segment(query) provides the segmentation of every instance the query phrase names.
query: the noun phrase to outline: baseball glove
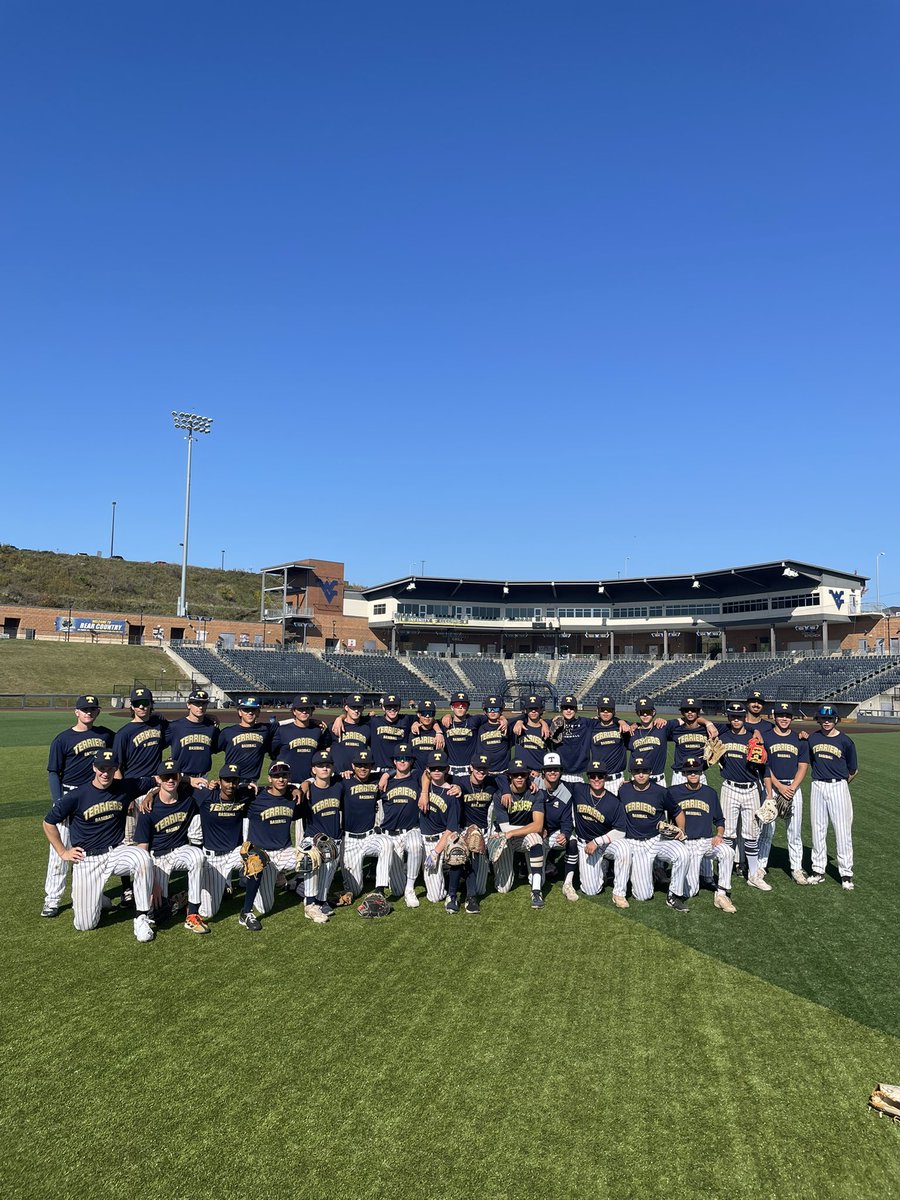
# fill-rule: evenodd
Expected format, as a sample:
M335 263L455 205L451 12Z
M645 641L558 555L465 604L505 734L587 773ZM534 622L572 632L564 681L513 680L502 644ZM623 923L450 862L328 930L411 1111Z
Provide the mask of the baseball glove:
M486 845L484 836L481 830L475 825L471 825L463 832L463 840L468 850L471 855L484 854L486 850Z
M778 815L778 807L774 798L767 798L756 811L754 814L756 820L763 824L767 824L773 822Z
M356 910L359 915L366 918L376 918L386 916L393 912L393 907L381 893L373 892L363 898L357 906Z
M720 738L712 739L708 738L705 743L703 751L703 757L708 766L712 766L719 762L725 752L725 746Z
M176 916L187 908L188 900L188 895L187 891L180 891L169 897L169 907L172 916Z
M563 740L565 724L565 720L561 715L557 715L553 719L550 725L550 731L548 741L554 746L559 746Z
M503 853L507 845L507 840L503 834L498 832L493 832L487 837L486 847L489 859L491 863L496 863Z
M424 860L424 870L432 874L438 871L440 864L440 855L433 850L431 850Z
M245 841L240 848L240 854L243 873L248 877L252 878L260 875L270 861L269 856L264 850L254 847L250 841Z
M296 862L298 871L304 876L309 876L315 873L321 864L321 855L312 837L304 837L296 848Z
M657 824L657 829L662 838L681 841L684 840L685 834L675 823L662 819Z
M324 834L318 834L313 837L314 848L318 851L320 858L322 864L329 864L336 861L338 857L338 848L336 842L331 838Z
M468 862L469 856L469 851L463 838L458 835L454 835L446 846L443 854L444 864L445 868L451 868L462 867Z
M754 733L747 746L746 759L749 765L762 766L767 762L768 754L762 739L758 734Z
M881 1083L873 1090L869 1098L869 1106L880 1113L878 1115L887 1115L900 1124L900 1086Z
M335 907L342 907L351 905L354 898L352 892L346 891L339 895L335 903Z
M773 798L777 812L777 816L786 820L790 818L793 801L782 795L773 793Z

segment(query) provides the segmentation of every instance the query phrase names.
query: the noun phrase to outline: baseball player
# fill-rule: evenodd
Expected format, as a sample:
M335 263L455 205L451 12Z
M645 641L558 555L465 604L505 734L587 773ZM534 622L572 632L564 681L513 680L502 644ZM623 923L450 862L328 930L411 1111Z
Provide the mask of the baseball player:
M319 923L315 910L327 920L334 911L328 899L328 892L337 869L342 843L342 809L346 783L333 773L334 763L330 750L320 750L313 755L311 761L312 778L302 785L302 816L305 835L314 839L319 833L325 835L335 843L337 853L332 861L322 863L316 871L305 875L302 882L305 901L304 910L314 922Z
M474 755L478 732L487 719L485 715L473 715L469 714L470 698L466 692L461 691L451 694L451 714L446 715L441 722L445 740L445 748L448 758L450 778L467 778L469 774L469 766Z
M258 720L261 710L261 702L256 696L245 696L238 700L238 722L221 730L219 740L219 749L225 752L225 764L237 766L243 782L255 782L261 775L266 754L270 752L272 736L276 727Z
M317 751L329 747L332 738L323 723L314 720L315 704L307 694L297 694L291 701L292 719L280 723L274 728L270 748L272 759L287 763L290 769L292 782L297 785L310 778L312 758Z
M718 861L718 881L714 898L715 908L730 914L736 911L729 895L734 857L734 851L724 839L725 822L718 797L714 789L702 782L703 759L699 757L683 759L682 768L685 782L673 785L669 792L670 798L684 815L685 846L690 857L685 884L685 894L689 899L699 893L701 861L705 859Z
M578 864L578 851L574 831L571 785L562 781L562 763L560 754L550 750L544 757L541 782L539 786L544 798L544 852L543 875L546 880L546 865L551 856L564 862L562 893L567 900L577 902L579 898L574 886L574 877Z
M435 904L445 899L445 909L450 915L458 912L458 894L462 872L460 866L447 869L447 884L443 868L443 853L452 835L460 832L459 787L451 783L449 776L449 759L445 751L433 751L423 776L419 802L419 822L425 856L423 876L428 900Z
M399 744L392 753L394 772L382 785L382 831L390 840L392 854L389 873L391 890L396 895L402 894L407 907L416 908L420 904L415 892L415 883L422 866L424 850L420 828L418 803L421 792L421 772L417 766L412 746Z
M48 782L51 800L54 805L68 792L93 780L93 760L98 751L111 747L114 739L113 731L95 723L100 711L99 699L94 695L80 695L75 703L75 724L56 736L50 746L48 762ZM51 844L49 848L45 887L44 904L40 915L45 918L53 918L59 915L69 869L69 861L61 858ZM56 828L63 845L69 849L69 823L63 820Z
M350 778L352 774L353 755L359 750L370 746L370 729L369 718L362 716L364 699L360 693L346 695L343 705L343 716L335 719L331 730L334 740L331 747L335 773L345 779Z
M655 707L650 699L643 697L638 700L636 706L637 722L631 725L630 749L632 756L632 776L634 756L639 756L648 763L653 783L665 788L666 784L665 773L669 733L669 722L661 718L656 718Z
M667 818L684 831L685 816L665 788L651 779L651 760L637 754L631 761L631 780L620 787L618 797L624 809L626 838L631 854L630 879L634 898L643 901L651 899L653 894L653 865L658 858L671 864L672 874L666 901L667 906L679 912L690 911L683 900L689 856L681 841L661 838L657 829L659 821Z
M528 859L532 909L542 909L545 903L542 893L544 853L544 794L531 788L531 770L525 759L517 754L512 760L505 776L499 780L500 800L493 812L494 829L505 836L507 844L493 866L496 888L499 893L510 892L513 881L513 855L518 850L524 851Z
M606 787L607 767L601 759L593 758L588 762L586 770L588 783L573 784L573 820L578 849L581 890L588 896L598 895L604 887L604 860L610 860L614 863L613 903L617 908L626 909L629 905L626 895L631 863L631 850L626 838L625 814L618 796Z
M476 753L470 766L469 778L458 780L461 791L461 825L464 833L474 827L486 842L489 831L492 809L499 787L497 777L490 771L490 756L486 753ZM486 853L473 853L465 879L467 897L464 912L476 916L480 911L479 897L486 895L489 863Z
M853 808L849 785L859 772L856 748L852 739L837 729L838 713L832 705L823 705L815 713L820 728L809 736L808 743L811 762L811 779L812 873L808 880L809 884L819 884L824 880L827 857L827 835L829 820L834 829L838 870L844 891L854 891L852 834Z
M601 696L598 702L598 719L595 732L592 737L590 751L591 761L603 760L608 772L605 782L605 790L613 795L617 794L624 777L627 759L627 753L631 735L629 724L617 718L615 700L608 696Z
M155 775L162 760L163 749L168 745L168 722L154 713L152 692L146 688L140 687L132 690L130 697L132 720L116 731L112 747L123 778L142 781L144 791L153 786Z
M687 697L680 706L681 720L669 722L667 731L669 740L674 743L674 756L671 782L673 787L685 783L683 765L686 759L702 759L707 738L718 738L718 729L712 722L701 721L701 708L699 703L694 697ZM707 781L705 773L701 773L701 783L705 785Z
M772 891L759 869L758 854L759 821L756 815L760 802L759 785L762 778L759 769L747 761L747 749L751 739L757 737L757 731L747 729L744 720L746 709L742 701L731 701L726 704L727 725L719 730L725 751L719 762L722 779L720 799L725 821L725 837L731 847L736 850L739 828L742 838L747 864L747 885L763 891Z
M186 716L169 723L167 743L173 761L182 775L191 777L195 782L195 786L202 786L211 769L213 756L218 750L218 724L206 714L210 698L207 690L195 689L188 695Z
M356 897L363 889L363 867L365 858L376 857L376 889L384 894L390 885L390 867L393 854L392 838L375 830L379 825L380 790L378 780L373 777L373 751L363 746L353 754L352 774L344 783L343 827L344 831L342 871L345 891Z
M495 776L505 771L508 765L513 736L507 722L503 716L503 702L499 696L488 696L485 700L483 706L486 719L479 727L472 762L477 761L480 755L486 755L488 760L488 771L490 775Z
M768 757L764 782L767 798L772 799L774 794L789 802L790 810L786 817L786 832L791 876L795 883L804 885L809 881L802 868L803 848L801 831L803 807L802 783L809 770L809 755L808 740L799 736L792 728L794 713L792 705L786 702L779 702L773 707L774 727L762 734ZM765 877L775 826L775 820L761 825L758 850L759 869Z
M408 714L401 714L401 699L395 694L389 694L384 697L382 704L383 714L379 716L371 715L369 719L370 743L373 765L380 772L393 770L392 751L401 743L408 745L410 740L412 719Z
M591 740L597 729L598 722L595 718L578 715L577 697L569 693L560 700L560 716L551 723L549 744L560 756L562 769L561 778L564 784L582 782L585 769L591 755Z
M759 690L751 690L745 702L746 706L745 726L751 730L758 729L761 735L771 732L774 724L762 716L765 705L763 693Z
M124 842L126 814L140 790L136 780L115 779L118 763L113 750L104 749L97 752L92 761L92 780L63 794L43 819L43 829L49 843L63 861L72 863L72 903L75 930L91 930L98 925L103 907L104 886L112 875L126 875L133 878L135 906L134 935L141 942L152 941L155 935L149 915L151 905L152 863L146 851ZM67 820L70 824L70 845L64 845L57 827Z
M267 786L254 795L248 807L244 833L253 846L266 851L269 861L260 875L259 891L252 905L258 915L265 915L273 909L278 872L292 873L296 866L296 853L291 838L292 824L302 818L301 795L290 786L290 766L275 760L269 768ZM316 923L326 923L327 917L318 911L304 914ZM246 778L239 764L225 764L236 766L242 781Z
M136 846L148 852L153 863L154 877L153 890L158 912L164 909L168 900L170 877L174 870L186 870L188 879L188 903L184 929L202 936L210 932L208 924L199 914L204 861L203 850L188 841L189 825L198 812L194 797L194 790L189 781L182 784L182 776L172 760L166 760L160 766L155 777L155 787L145 799L138 816L134 838Z
M416 768L421 772L425 767L430 754L436 749L443 749L444 741L436 722L436 708L432 701L422 701L418 704L416 730L410 734L409 742L403 743L406 749L413 752ZM392 752L392 761L396 764L396 755Z
M513 724L513 731L516 738L515 757L524 761L533 779L539 780L542 772L544 755L547 749L550 735L550 725L543 719L544 703L541 697L533 694L526 697L524 703L525 721L519 720Z
M243 824L253 792L241 784L240 773L236 765L221 765L216 786L195 789L194 797L200 816L204 856L199 914L205 922L216 915L234 872L242 873L240 848L243 842ZM261 931L262 925L251 908L259 890L260 876L244 877L245 894L238 922L241 927L252 932Z

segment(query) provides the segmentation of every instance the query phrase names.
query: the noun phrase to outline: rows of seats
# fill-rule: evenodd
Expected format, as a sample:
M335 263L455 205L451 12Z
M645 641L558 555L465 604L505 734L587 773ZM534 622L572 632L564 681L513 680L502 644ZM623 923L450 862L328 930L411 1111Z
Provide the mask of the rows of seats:
M697 660L668 660L663 662L647 677L640 684L643 694L653 698L655 704L660 707L680 704L684 696L691 694L695 686L694 677L703 664Z
M508 683L502 664L499 660L485 657L466 657L459 660L459 666L471 685L468 689L473 707L480 706L489 695L503 696Z
M571 656L560 660L556 683L556 686L560 696L568 694L579 696L587 680L597 665L597 659L589 656Z
M412 701L431 700L439 704L445 699L436 688L425 683L398 659L386 654L334 653L325 656L325 661L355 679L366 691L382 693L394 693L399 696L404 707Z
M325 693L338 697L358 689L358 682L309 651L271 651L244 649L220 651L222 658L255 679L260 690L287 694L296 692Z
M866 658L810 658L802 659L785 667L774 675L767 677L764 690L768 696L789 701L809 700L815 701L833 697L837 692L852 688L866 692L861 698L866 699L882 690L879 675L884 673L873 670L873 661Z
M184 643L176 644L172 645L178 655L200 674L209 680L212 685L230 693L253 689L258 686L255 680L223 661L221 657L203 645Z
M783 669L783 660L742 658L738 660L717 660L711 663L702 671L690 679L690 690L699 697L745 698L748 692L754 688L766 691L765 679Z
M512 670L510 682L516 684L543 683L550 679L551 661L546 656L519 654L511 663Z
M644 693L637 681L653 667L653 661L645 658L628 658L612 661L605 669L583 698L584 707L595 707L599 696L609 696L620 705L632 702Z
M895 687L900 686L900 657L894 656L887 658L876 660L885 663L890 662L895 664L872 675L863 681L857 681L846 686L826 697L837 701L862 703L885 691L889 691Z
M446 659L437 655L417 655L411 660L416 670L425 676L446 701L453 692L464 688L464 684Z

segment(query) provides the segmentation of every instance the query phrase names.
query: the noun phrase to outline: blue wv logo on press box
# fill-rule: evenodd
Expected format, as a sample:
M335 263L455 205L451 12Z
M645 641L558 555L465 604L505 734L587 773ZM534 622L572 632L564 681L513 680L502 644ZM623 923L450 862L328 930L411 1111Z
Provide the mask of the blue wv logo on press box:
M840 610L844 603L844 590L835 590L831 589L830 594L838 610Z
M324 595L327 603L331 604L334 600L339 587L339 580L318 580L319 584Z

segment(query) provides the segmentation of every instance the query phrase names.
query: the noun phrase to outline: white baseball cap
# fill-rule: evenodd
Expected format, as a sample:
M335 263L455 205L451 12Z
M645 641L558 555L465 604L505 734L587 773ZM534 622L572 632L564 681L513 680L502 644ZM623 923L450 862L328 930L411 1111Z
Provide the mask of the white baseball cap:
M543 768L561 768L562 765L560 755L555 752L549 752L544 755L543 762Z

